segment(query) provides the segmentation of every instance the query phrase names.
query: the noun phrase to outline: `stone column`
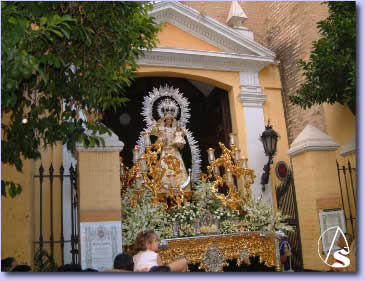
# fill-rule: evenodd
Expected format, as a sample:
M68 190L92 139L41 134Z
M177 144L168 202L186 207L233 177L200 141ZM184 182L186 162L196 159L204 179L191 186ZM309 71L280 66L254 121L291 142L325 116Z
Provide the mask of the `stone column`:
M240 72L240 78L241 88L240 99L242 103L246 125L247 151L248 155L249 165L255 172L256 177L254 183L251 187L255 196L262 195L264 200L271 204L272 204L272 199L271 180L266 186L265 191L262 191L262 185L260 184L261 176L263 173L263 168L269 159L265 154L262 143L259 141L259 137L265 129L263 105L266 99L266 95L262 94L257 72L253 71L251 72Z
M121 220L120 174L119 153L123 148L124 145L114 133L110 136L106 134L103 135L105 142L105 147L102 146L89 148L84 148L82 144L77 144L76 148L77 152L78 174L78 213L79 221L80 251L81 264L84 269L89 267L101 270L111 269L113 264L114 257L122 251Z
M336 152L338 146L331 137L327 135L312 125L308 124L305 128L292 143L288 154L291 158L296 192L296 197L298 209L298 215L302 248L303 260L305 269L320 270L329 270L330 268L323 263L318 254L318 241L321 235L319 216L320 211L326 209L342 208L339 187L336 163ZM320 247L320 253L323 248Z

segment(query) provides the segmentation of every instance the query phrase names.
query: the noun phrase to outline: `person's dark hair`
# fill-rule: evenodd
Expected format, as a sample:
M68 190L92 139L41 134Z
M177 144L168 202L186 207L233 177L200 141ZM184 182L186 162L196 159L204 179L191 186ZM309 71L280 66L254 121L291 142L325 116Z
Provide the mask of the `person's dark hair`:
M78 264L68 264L64 265L58 268L58 272L81 272L82 270L80 265Z
M134 245L134 250L135 252L144 251L146 250L146 242L148 241L152 241L153 237L158 235L152 230L143 230L145 231L140 231L137 235Z
M127 253L123 253L117 255L114 260L114 269L120 269L124 270L133 271L134 264L132 255L131 255Z
M13 257L7 257L9 258L2 259L1 262L1 271L6 272L10 271L12 266L12 263L15 262L15 258Z
M169 266L163 265L165 266L155 266L151 267L150 272L171 272L171 270Z
M98 272L98 270L92 268L88 268L84 270L82 271L84 272Z
M19 265L15 267L12 271L13 272L29 272L31 271L31 267L27 265Z

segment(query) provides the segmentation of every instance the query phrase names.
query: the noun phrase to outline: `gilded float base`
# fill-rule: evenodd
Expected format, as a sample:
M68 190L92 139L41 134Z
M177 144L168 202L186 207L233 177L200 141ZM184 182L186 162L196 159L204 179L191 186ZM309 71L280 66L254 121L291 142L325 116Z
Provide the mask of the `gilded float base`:
M165 264L169 263L183 257L191 264L200 263L199 268L211 272L219 272L223 271L223 267L228 265L227 260L232 259L237 259L238 267L242 262L249 263L249 256L259 256L260 262L265 264L268 267L275 267L276 271L280 271L280 257L278 251L278 243L274 235L270 233L248 232L240 233L221 235L212 235L192 237L180 238L163 240L162 243L165 247L158 252Z

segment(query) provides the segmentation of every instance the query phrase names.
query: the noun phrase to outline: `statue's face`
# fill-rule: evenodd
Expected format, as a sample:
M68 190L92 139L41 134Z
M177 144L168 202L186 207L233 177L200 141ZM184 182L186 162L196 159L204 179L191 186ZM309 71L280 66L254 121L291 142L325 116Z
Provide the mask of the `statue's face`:
M165 121L165 125L168 127L171 127L172 125L172 119L171 118L167 118Z

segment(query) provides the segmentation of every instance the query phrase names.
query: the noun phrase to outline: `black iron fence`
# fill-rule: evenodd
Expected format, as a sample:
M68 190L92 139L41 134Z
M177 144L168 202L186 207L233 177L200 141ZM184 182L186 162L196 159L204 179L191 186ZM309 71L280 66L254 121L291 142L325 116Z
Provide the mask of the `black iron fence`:
M70 166L68 175L64 174L65 170L62 164L59 170L59 174L55 174L55 170L52 163L51 164L46 175L42 163L39 169L39 174L34 176L39 182L39 186L36 184L35 196L39 198L35 198L39 204L38 214L34 217L40 220L35 224L39 226L39 239L33 243L37 244L35 248L41 252L45 249L46 245L50 255L54 259L55 257L55 245L60 245L61 261L63 265L64 263L65 252L64 254L65 244L70 243L71 246L72 264L78 264L78 223L77 208L78 204L77 191L77 167ZM70 197L71 201L69 214L71 217L71 233L70 237L65 237L64 232L64 190L63 192L65 180L70 180ZM55 220L60 223L59 231L55 232ZM55 205L59 206L60 210L55 210Z
M338 161L336 160L337 167L338 173L339 185L342 203L343 208L345 217L346 225L351 227L351 232L348 230L353 236L356 231L356 172L356 168L352 167L350 161L340 166Z
M298 214L296 196L293 176L292 171L288 168L288 176L286 180L282 183L276 187L276 191L277 203L278 207L282 212L283 215L287 215L289 218L285 220L289 225L293 227L294 231L286 233L288 235L287 239L291 247L292 256L292 268L297 271L303 270L303 262L301 241Z

